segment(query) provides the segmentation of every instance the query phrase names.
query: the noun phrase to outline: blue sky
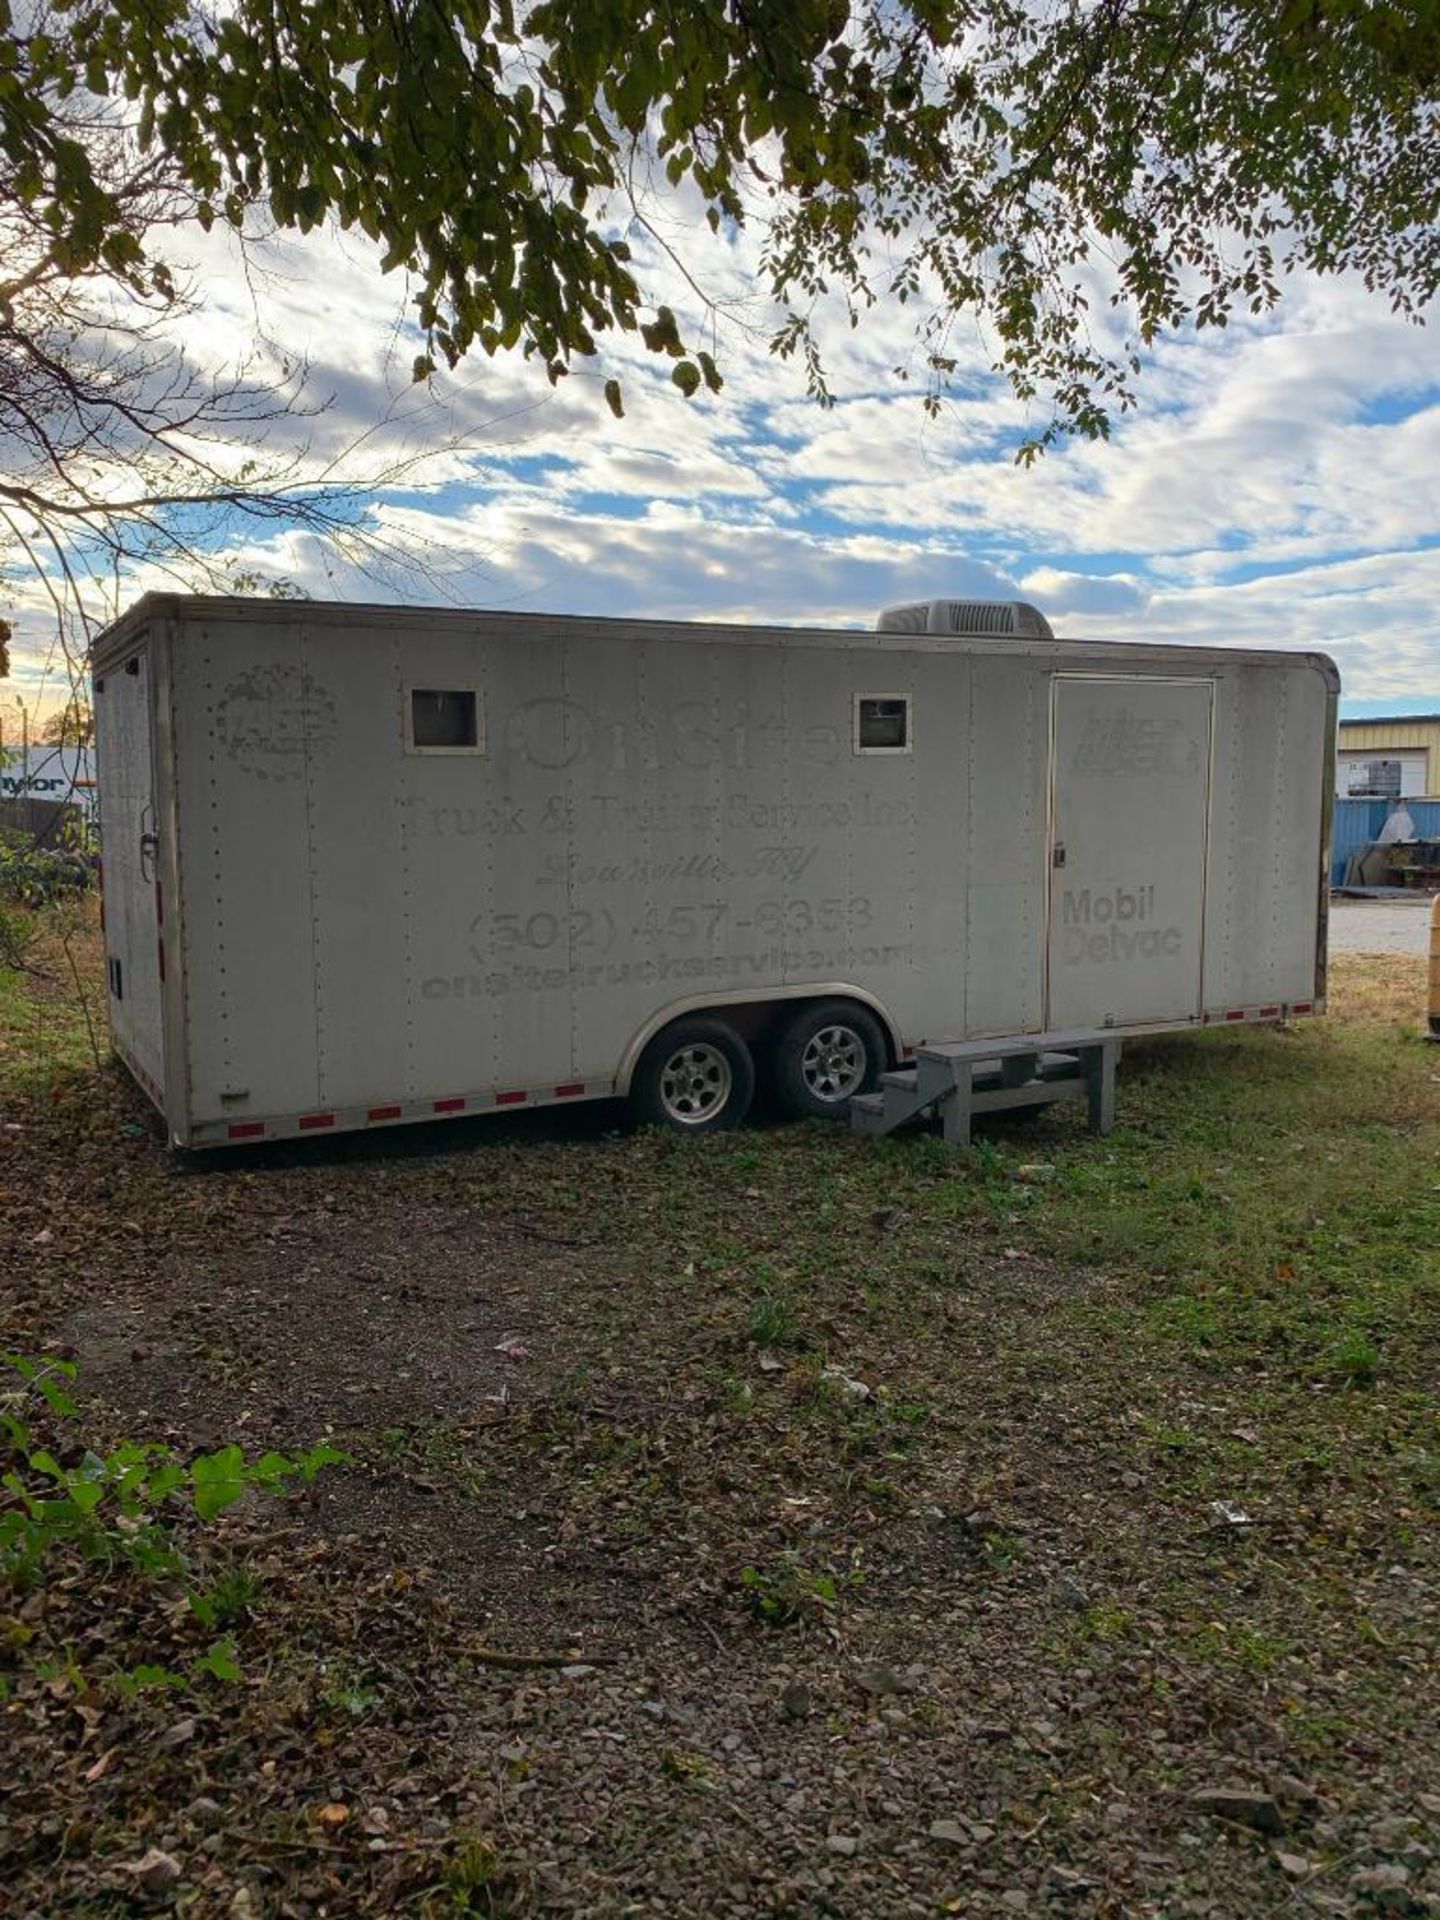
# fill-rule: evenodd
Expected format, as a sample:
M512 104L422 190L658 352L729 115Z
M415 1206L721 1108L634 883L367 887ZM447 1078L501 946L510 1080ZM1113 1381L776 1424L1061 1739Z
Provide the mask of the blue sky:
M413 462L403 479L376 491L370 516L392 559L364 572L290 530L236 541L234 560L327 597L422 598L501 608L784 623L867 625L891 601L960 592L1032 599L1065 635L1323 649L1341 664L1348 712L1440 711L1440 336L1397 319L1359 285L1291 276L1281 310L1207 336L1164 341L1140 378L1138 411L1118 418L1110 442L1070 444L1021 470L1012 449L1031 422L990 372L983 340L959 348L966 395L932 421L894 370L910 352L910 310L878 307L858 331L818 315L837 404L826 411L805 398L801 372L765 351L771 316L755 296L749 242L732 237L693 257L727 312L712 341L727 381L723 394L686 403L638 346L619 342L613 358L550 389L539 369L518 359L470 362L434 395L407 389L402 288L360 243L327 235L271 247L269 277L244 276L221 235L190 245L204 318L187 333L188 351L219 364L252 351L263 334L311 355L314 390L334 401L311 431L311 460L338 456L360 481L399 450ZM40 595L20 587L16 690L31 700L55 687L41 676L46 630ZM708 326L702 307L661 256L640 256L648 291L673 305L684 329ZM611 419L601 389L612 371L625 382L626 420ZM121 582L122 602L156 580L140 575ZM383 418L363 450L342 451Z

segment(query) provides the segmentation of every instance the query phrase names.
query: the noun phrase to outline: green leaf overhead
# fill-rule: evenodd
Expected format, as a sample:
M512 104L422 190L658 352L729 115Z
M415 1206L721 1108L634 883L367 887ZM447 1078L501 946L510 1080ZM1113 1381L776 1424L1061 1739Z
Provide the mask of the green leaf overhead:
M684 322L649 304L627 244L665 190L690 196L689 238L665 240L702 290L710 251L748 227L760 238L760 291L777 301L776 350L801 355L813 391L826 382L809 330L814 302L835 295L857 316L878 299L902 300L913 313L931 398L951 375L956 321L973 317L1017 392L1049 409L1052 432L1104 433L1113 408L1127 403L1140 349L1167 330L1271 306L1291 266L1354 271L1402 312L1419 313L1440 284L1440 10L1433 0L1284 0L1276 7L1184 0L692 0L458 0L240 0L220 13L170 0L78 0L35 34L14 13L0 49L0 123L10 177L82 272L94 263L139 281L152 269L52 106L78 87L137 100L143 136L178 163L206 220L240 223L256 204L302 232L332 218L375 239L388 266L411 274L425 346L416 375L471 351L523 347L551 376L604 350L606 333L637 330L688 395L719 383L687 331L704 323L703 305ZM1114 278L1122 324L1102 329L1090 307L1098 267Z

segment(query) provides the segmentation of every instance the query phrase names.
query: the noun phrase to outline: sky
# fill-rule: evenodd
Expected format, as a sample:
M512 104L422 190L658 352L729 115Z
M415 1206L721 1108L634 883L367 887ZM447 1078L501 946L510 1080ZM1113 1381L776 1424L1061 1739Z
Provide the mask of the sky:
M1029 599L1068 637L1323 649L1339 663L1348 714L1440 711L1440 329L1410 326L1356 283L1295 275L1274 314L1158 345L1108 442L1070 442L1023 469L1013 450L1034 422L1009 395L978 336L958 343L962 392L932 420L896 369L913 357L911 310L882 305L855 331L823 314L820 332L837 403L825 409L806 397L801 369L772 357L746 239L703 240L702 276L722 315L710 315L657 248L640 246L641 280L720 361L725 391L687 402L638 343L617 343L608 358L551 388L534 363L477 356L432 390L410 387L404 287L359 240L333 234L269 244L249 275L222 235L186 237L200 306L184 337L196 361L223 366L269 340L310 358L312 395L329 405L305 426L307 461L336 460L360 482L401 461L371 497L367 524L388 555L361 568L292 528L234 538L233 562L321 597L428 600L501 609L787 624L867 626L894 601L955 595ZM44 704L58 695L41 596L21 579L11 587L18 634L13 677L0 699ZM682 252L702 229L680 206L667 236ZM624 382L626 418L613 420L601 392L611 372ZM140 573L120 584L122 603L167 580Z

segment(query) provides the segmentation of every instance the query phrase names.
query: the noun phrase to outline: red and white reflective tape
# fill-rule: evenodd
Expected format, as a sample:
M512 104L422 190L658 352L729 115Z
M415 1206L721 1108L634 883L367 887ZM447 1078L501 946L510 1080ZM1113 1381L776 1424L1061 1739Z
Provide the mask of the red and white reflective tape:
M1310 1015L1323 1011L1323 1002L1307 1000L1288 1003L1273 1003L1264 1005L1208 1011L1202 1015L1202 1024L1226 1024L1246 1022L1269 1022Z
M614 1084L574 1081L537 1088L512 1088L421 1100L397 1101L356 1109L333 1109L269 1118L199 1123L192 1131L192 1144L203 1145L278 1139L319 1131L352 1131L383 1124L410 1123L521 1107L544 1106L585 1098L614 1095Z

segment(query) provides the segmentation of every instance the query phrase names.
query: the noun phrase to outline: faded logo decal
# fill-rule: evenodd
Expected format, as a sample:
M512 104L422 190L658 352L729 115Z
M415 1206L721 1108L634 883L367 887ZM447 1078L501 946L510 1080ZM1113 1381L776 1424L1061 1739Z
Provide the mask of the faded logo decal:
M1145 959L1168 959L1178 957L1185 948L1181 927L1157 924L1155 884L1127 888L1065 890L1062 899L1062 957L1065 965Z
M1116 712L1091 718L1075 751L1071 769L1078 775L1145 775L1178 778L1194 777L1202 768L1200 746L1178 719L1140 716L1123 707Z
M236 766L263 779L292 780L302 776L307 752L313 755L329 748L337 731L337 715L333 699L309 674L290 664L255 668L233 681L224 691L216 707L215 726L219 747Z

